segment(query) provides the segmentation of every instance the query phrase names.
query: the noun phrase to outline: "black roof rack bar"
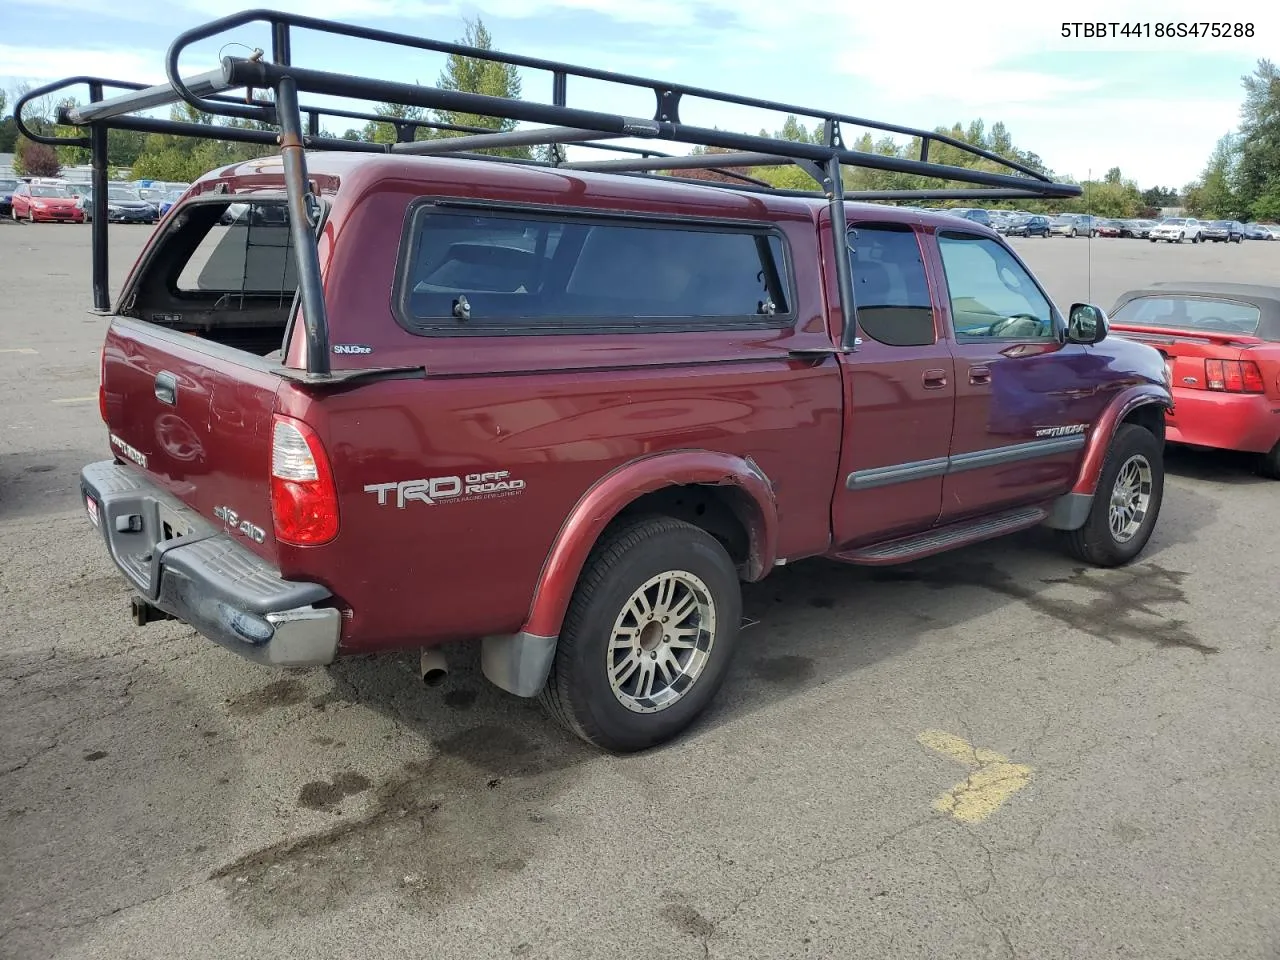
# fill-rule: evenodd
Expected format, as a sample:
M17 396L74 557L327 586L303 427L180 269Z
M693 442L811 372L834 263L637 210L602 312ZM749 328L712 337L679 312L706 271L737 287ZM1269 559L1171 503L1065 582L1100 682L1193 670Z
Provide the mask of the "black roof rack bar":
M552 73L558 101L565 99L566 78L571 77L602 81L619 86L647 89L656 96L655 120L679 123L679 103L686 97L840 123L887 133L920 138L925 155L930 143L944 143L974 157L979 157L1042 182L1052 183L1050 178L1028 166L937 131L929 131L819 109L564 63L546 59L477 48L347 23L263 9L241 11L181 33L171 45L166 57L166 70L172 85L185 100L209 112L216 112L196 101L200 98L184 84L178 67L182 52L192 44L256 21L271 25L274 36L291 27L410 48L464 56ZM299 91L308 88L299 76ZM504 112L496 116L515 116ZM556 119L538 122L557 123Z
M728 152L664 158L575 161L559 164L561 168L589 171L614 172L633 172L684 169L716 169L730 167L753 167L786 165L794 163L795 159L764 153L742 152Z
M431 154L443 154L491 148L570 143L577 143L615 138L615 134L565 127L544 127L535 129L487 133L398 143L391 146L391 152L420 155Z
M223 60L224 75L232 87L272 88L285 76L295 80L299 90L315 94L394 103L538 123L561 124L627 137L664 139L688 144L767 153L795 160L825 162L834 157L842 164L989 186L1036 190L1042 197L1070 197L1080 194L1079 186L1055 183L1039 174L1032 178L850 150L840 147L704 128L670 121L660 121L424 86L228 57ZM192 105L204 110L209 101L192 99Z
M308 383L329 378L328 333L313 218L317 205L306 169L305 148L473 156L473 150L542 144L553 145L551 162L487 155L483 160L591 169L783 196L825 197L830 207L833 240L845 243L845 166L921 176L939 184L922 190L850 192L849 199L1062 198L1080 196L1081 186L1054 182L1047 174L944 133L879 122L855 116L412 36L322 19L267 10L245 10L183 32L171 43L164 61L168 83L148 86L89 79L92 103L59 112L59 123L90 128L84 138L46 137L42 142L91 146L95 185L105 186L107 129L121 128L281 146L299 276L299 296L305 327ZM305 68L292 63L294 28L550 72L553 103L464 92ZM681 103L691 99L776 112L820 122L823 138L817 143L711 129L682 121ZM300 105L299 94L378 102L540 125L545 129L496 132L490 129ZM249 57L221 57L218 69L185 79L179 72L180 57L193 45L255 22L270 27L270 59L259 48ZM655 97L653 117L633 117L571 107L571 77L604 82L616 91L645 90ZM918 139L918 159L847 149L843 132L845 126ZM395 130L394 145L321 136L320 116L341 116L389 125ZM771 166L794 162L821 186L817 191L780 190L741 172L741 166ZM209 115L259 122L259 129L139 117L137 113L181 102ZM857 349L856 312L848 259L836 258L845 350ZM608 142L621 138L680 144L729 152L670 158L658 150ZM106 236L94 220L94 302L101 306L100 287L105 292ZM600 163L566 163L565 142L622 155ZM966 159L949 163L928 160L933 144L949 145ZM679 170L721 169L721 176L711 180L676 176ZM19 100L17 115L33 96L66 86L73 80L47 86ZM462 136L417 138L423 128ZM252 99L254 90L274 91L274 101ZM102 92L107 85L129 91L107 99ZM945 183L967 184L979 189L956 190ZM967 165L975 159L985 160L984 170ZM228 95L243 88L243 97Z

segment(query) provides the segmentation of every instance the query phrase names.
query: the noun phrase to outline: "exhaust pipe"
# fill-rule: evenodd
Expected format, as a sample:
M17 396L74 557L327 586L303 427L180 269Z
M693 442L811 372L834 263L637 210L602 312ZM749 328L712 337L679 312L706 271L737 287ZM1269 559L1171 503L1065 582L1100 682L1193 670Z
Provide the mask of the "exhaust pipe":
M436 685L443 681L448 672L448 665L444 654L437 648L427 648L422 651L420 662L420 674L424 683L430 686Z

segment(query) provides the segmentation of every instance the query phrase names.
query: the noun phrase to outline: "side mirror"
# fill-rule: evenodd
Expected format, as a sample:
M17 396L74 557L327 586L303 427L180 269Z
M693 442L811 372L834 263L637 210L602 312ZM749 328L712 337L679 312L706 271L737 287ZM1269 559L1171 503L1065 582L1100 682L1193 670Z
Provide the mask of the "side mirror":
M1109 319L1105 311L1095 305L1084 303L1075 303L1070 307L1067 329L1067 338L1069 342L1086 345L1096 344L1105 338L1109 331Z

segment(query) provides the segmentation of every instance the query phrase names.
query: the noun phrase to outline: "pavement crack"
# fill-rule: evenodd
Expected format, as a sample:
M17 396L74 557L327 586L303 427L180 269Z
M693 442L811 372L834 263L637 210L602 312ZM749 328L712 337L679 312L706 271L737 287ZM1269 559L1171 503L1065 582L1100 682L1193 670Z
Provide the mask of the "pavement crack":
M722 925L735 917L749 904L756 900L772 887L781 882L840 864L853 862L881 850L890 843L915 830L937 822L936 815L926 815L876 841L873 845L852 852L824 857L795 868L773 873L752 891L738 900L721 917L711 922L709 930L703 940L704 956L709 957L711 940L718 934Z
M58 924L36 923L17 923L0 930L0 941L4 941L13 934L21 930L55 933L78 929L96 924L116 916L170 897L181 895L196 887L203 881L196 880L175 888L83 918Z

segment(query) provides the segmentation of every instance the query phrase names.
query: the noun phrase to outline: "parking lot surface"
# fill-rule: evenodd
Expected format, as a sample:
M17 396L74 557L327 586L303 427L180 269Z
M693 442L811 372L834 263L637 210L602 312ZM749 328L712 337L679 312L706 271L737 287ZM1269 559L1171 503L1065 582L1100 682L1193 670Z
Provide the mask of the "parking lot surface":
M1280 954L1280 635L1279 484L1256 478L1243 458L1171 451L1163 514L1147 552L1131 568L1103 571L1078 567L1040 530L893 570L870 570L814 560L785 568L746 590L743 647L716 706L687 736L658 751L622 759L596 753L560 732L536 706L491 687L464 646L443 685L424 688L410 655L345 661L327 670L280 672L250 664L173 623L132 627L126 591L76 497L79 466L109 456L95 398L103 320L90 314L88 227L0 223L0 615L0 957L41 958L607 958L1273 958ZM1138 240L1013 240L1062 307L1086 298L1107 308L1124 289L1158 279L1280 279L1280 244L1155 246ZM112 227L113 292L150 228Z

